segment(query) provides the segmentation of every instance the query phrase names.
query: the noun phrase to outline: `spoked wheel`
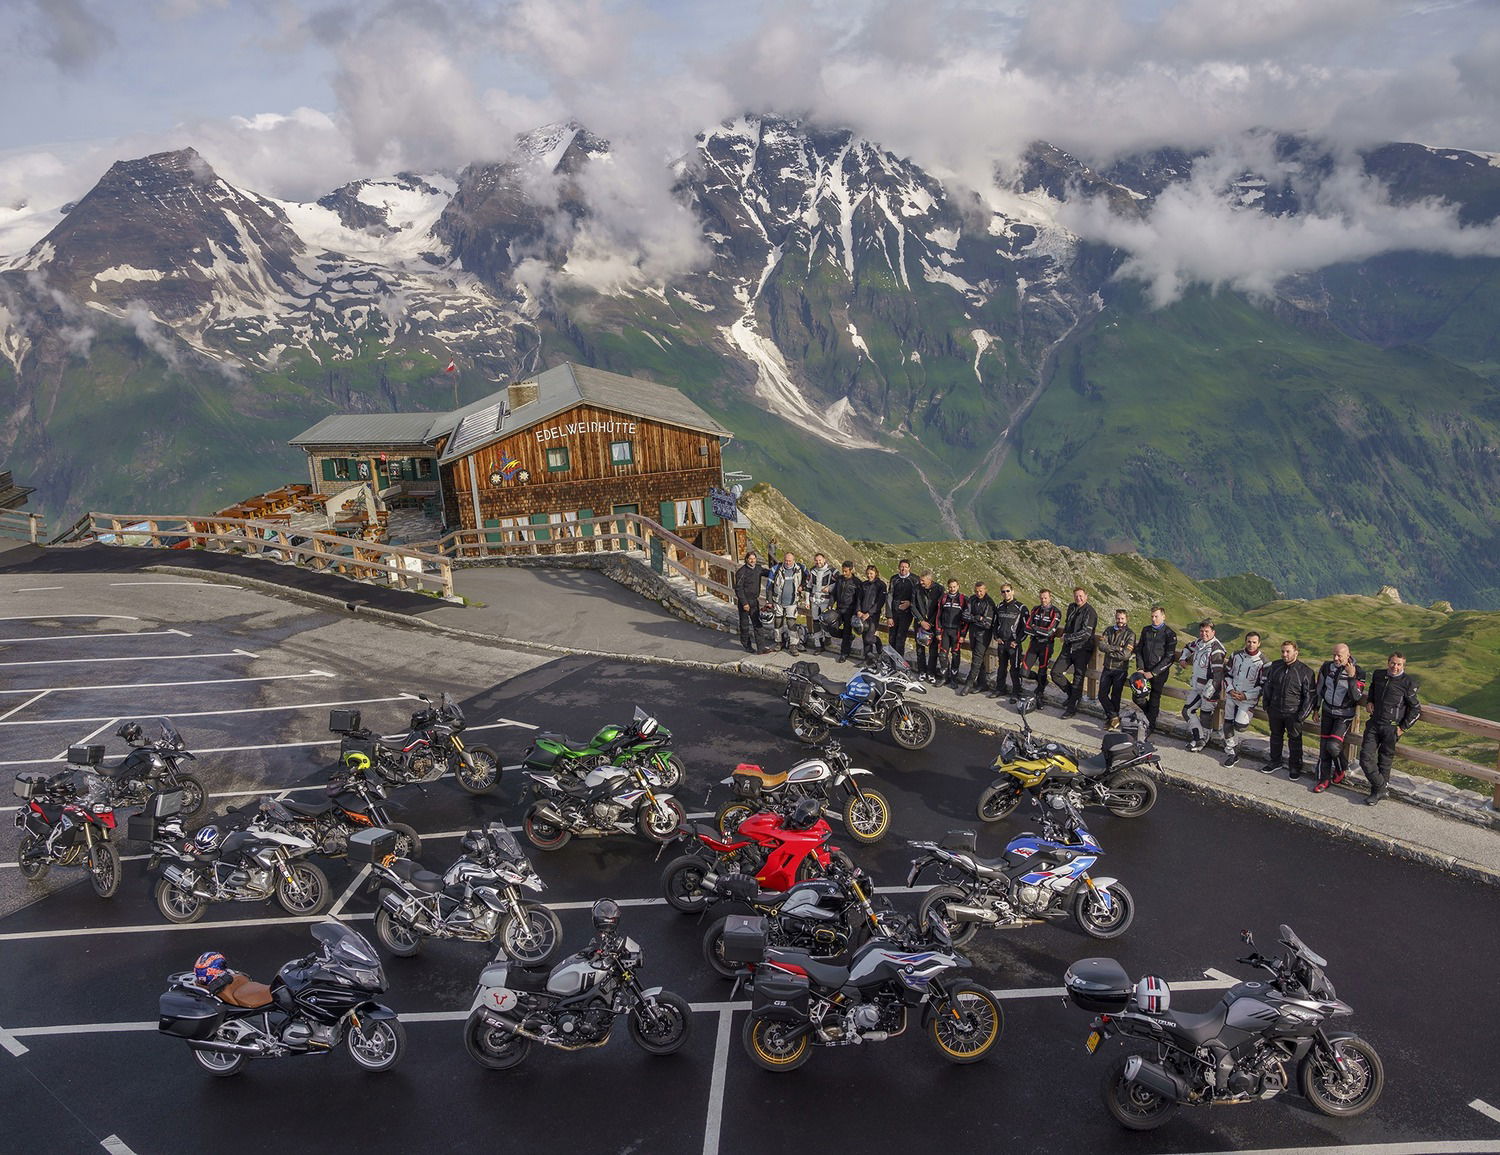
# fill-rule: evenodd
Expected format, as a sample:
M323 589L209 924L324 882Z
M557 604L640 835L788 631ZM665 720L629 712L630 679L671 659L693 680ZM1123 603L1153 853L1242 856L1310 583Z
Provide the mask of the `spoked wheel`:
M691 1012L688 1003L679 996L670 992L662 992L654 997L653 1005L639 1004L630 1011L629 1026L631 1035L638 1045L651 1054L664 1055L676 1052L685 1042L691 1029Z
M722 834L729 836L737 832L740 823L757 812L757 808L747 802L734 800L724 804L715 815L715 824Z
M673 798L658 798L653 805L649 802L641 807L638 816L638 829L643 836L652 841L663 844L674 840L682 828L685 818L685 809Z
M789 1035L798 1025L752 1017L747 1019L742 1035L744 1048L754 1062L765 1070L777 1072L791 1071L803 1065L811 1055L811 1034L805 1031L794 1038Z
M508 958L524 967L541 967L551 960L561 946L561 927L558 918L548 907L528 903L523 909L524 918L507 917L501 933L501 944Z
M1125 1081L1124 1070L1129 1056L1121 1056L1111 1067L1102 1084L1102 1096L1106 1109L1115 1120L1128 1129L1139 1131L1153 1130L1168 1121L1180 1106L1172 1100L1160 1095L1139 1083Z
M971 922L958 922L947 913L949 904L963 904L968 897L961 888L950 886L937 886L928 891L921 901L918 913L918 924L925 927L930 921L938 921L948 933L954 946L961 946L971 941L977 932L979 923Z
M905 703L892 710L888 724L890 735L896 743L906 749L915 750L924 748L930 744L935 734L935 716L924 706Z
M530 1048L530 1041L509 1031L492 1025L476 1010L467 1021L465 1031L465 1046L470 1056L480 1065L493 1070L503 1070L517 1066L524 1060Z
M110 898L115 894L120 884L121 872L121 864L118 852L112 843L104 841L94 843L88 853L87 866L95 893L102 898Z
M288 913L299 916L313 915L321 912L331 900L331 889L328 879L321 869L311 863L297 862L290 867L287 875L278 879L276 893L278 902Z
M680 758L672 752L652 759L647 772L652 781L653 787L668 792L676 790L681 783L685 774L685 768Z
M523 831L528 840L538 849L548 851L560 849L571 840L571 832L541 816L542 804L538 803L529 810L523 820Z
M494 751L484 746L467 746L464 751L450 759L455 779L461 788L472 794L483 794L491 790L498 781L500 771L497 757Z
M1122 884L1113 883L1105 893L1085 886L1079 890L1074 901L1072 914L1079 928L1092 937L1100 939L1113 939L1124 933L1132 923L1134 915L1134 899Z
M383 825L397 836L391 851L396 857L415 860L420 857L422 846L420 837L413 827L405 823L391 822Z
M982 822L998 822L1009 816L1016 808L1020 800L1021 792L1015 781L1007 776L1005 780L999 781L986 788L979 797L977 808L977 815Z
M397 1018L383 1019L363 1018L358 1026L351 1026L346 1036L346 1044L351 1058L365 1071L380 1072L391 1070L401 1058L406 1046L406 1032L403 1024Z
M663 872L661 880L662 889L667 902L677 911L688 914L701 913L709 904L709 897L701 888L702 880L710 871L709 865L697 856L685 855L670 862Z
M1156 803L1158 791L1155 781L1148 776L1141 774L1126 774L1107 784L1111 797L1105 807L1115 816L1127 818L1139 817L1148 812Z
M789 713L789 720L794 736L801 741L812 744L820 743L828 737L830 729L827 723L808 714L800 707L793 707Z
M201 781L193 775L178 775L176 790L182 791L183 799L179 816L184 820L194 817L203 809L207 799L207 793Z
M851 837L857 842L868 845L880 841L889 830L891 813L889 803L883 795L873 790L863 788L862 795L851 795L843 811L844 823Z
M50 869L50 863L42 857L28 857L37 854L43 841L35 835L28 833L21 839L18 849L18 868L22 876L29 881L39 881L46 877Z
M1375 1104L1382 1092L1385 1078L1383 1064L1374 1048L1357 1035L1331 1040L1332 1049L1342 1062L1342 1068L1331 1056L1320 1054L1316 1048L1307 1055L1299 1070L1302 1092L1318 1111L1328 1116L1351 1117L1362 1114Z
M934 1001L928 1027L929 1037L945 1058L954 1063L963 1064L976 1062L983 1058L1001 1037L1004 1027L1004 1013L1000 1004L987 989L973 982L958 982L950 988L948 996Z
M207 906L206 900L197 897L189 890L182 889L163 877L156 885L154 897L160 911L168 921L179 924L192 923L203 917Z
M374 922L374 928L377 938L392 954L401 957L411 957L417 955L421 948L422 936L410 928L397 922L389 912L383 908L376 911Z

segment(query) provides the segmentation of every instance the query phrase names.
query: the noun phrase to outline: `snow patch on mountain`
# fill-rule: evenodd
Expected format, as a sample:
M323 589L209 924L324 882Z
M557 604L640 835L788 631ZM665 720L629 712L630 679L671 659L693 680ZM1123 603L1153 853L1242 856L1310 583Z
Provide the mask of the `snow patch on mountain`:
M854 323L850 321L847 325L847 330L850 335L853 346L862 354L865 359L874 362L866 343Z

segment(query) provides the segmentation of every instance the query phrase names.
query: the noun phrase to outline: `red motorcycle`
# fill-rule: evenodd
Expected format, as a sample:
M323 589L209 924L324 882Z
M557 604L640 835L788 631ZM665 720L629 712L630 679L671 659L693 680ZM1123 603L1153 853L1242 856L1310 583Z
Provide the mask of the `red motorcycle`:
M95 893L104 898L112 897L118 888L121 875L120 857L110 837L117 825L110 779L96 771L103 757L103 745L69 748L70 769L56 775L17 775L13 790L25 805L16 812L15 825L23 831L18 850L18 867L22 877L35 882L45 877L52 866L83 866L88 870Z
M821 803L815 798L803 798L785 810L770 809L747 817L731 835L699 822L683 829L680 838L693 844L691 850L670 862L662 874L662 887L668 903L683 913L698 914L717 901L742 899L744 889L750 893L787 891L799 882L823 875L832 860L831 829L821 816Z

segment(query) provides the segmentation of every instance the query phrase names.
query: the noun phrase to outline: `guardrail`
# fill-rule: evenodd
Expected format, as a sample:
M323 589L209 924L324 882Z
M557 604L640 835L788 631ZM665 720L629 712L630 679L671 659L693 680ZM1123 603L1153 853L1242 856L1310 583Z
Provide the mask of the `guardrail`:
M36 544L46 539L45 520L41 515L24 511L7 509L0 511L0 537L16 538Z
M201 548L294 563L319 572L333 572L359 580L373 580L399 588L453 597L452 559L411 549L313 531L295 530L285 521L182 515L122 515L96 512L87 515L92 537L105 544L167 548Z

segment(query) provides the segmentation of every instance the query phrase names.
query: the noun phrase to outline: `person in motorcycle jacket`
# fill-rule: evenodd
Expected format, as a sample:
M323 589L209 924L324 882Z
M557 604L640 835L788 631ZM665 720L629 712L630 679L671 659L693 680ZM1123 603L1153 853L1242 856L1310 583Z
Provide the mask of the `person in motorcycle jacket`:
M1068 608L1062 629L1061 652L1051 668L1051 682L1066 693L1062 718L1075 717L1082 697L1085 675L1095 649L1095 633L1097 626L1097 612L1088 602L1087 593L1081 586L1073 589L1073 603ZM1065 675L1070 669L1072 673L1071 683Z
M937 611L944 591L933 579L932 570L922 570L912 594L913 635L915 643L917 677L930 684L937 684L938 647Z
M848 559L841 563L840 573L834 578L830 586L830 606L840 620L840 650L838 661L842 663L849 659L852 646L854 619L861 583L854 573L854 563Z
M1015 599L1012 585L1007 581L1001 585L1001 599L996 605L996 626L994 642L998 663L994 693L997 698L1004 694L1007 678L1010 685L1010 703L1015 704L1021 695L1022 647L1025 637L1025 624L1029 607Z
M888 585L881 579L875 566L867 564L865 580L860 584L854 619L862 632L863 658L866 663L873 663L878 658L881 646L877 632L887 603Z
M814 554L812 567L808 568L806 581L808 614L808 644L816 644L819 650L826 650L831 636L821 619L830 606L832 583L837 571L829 564L825 555L820 552Z
M763 648L759 620L760 600L767 574L765 568L760 565L757 553L752 549L745 554L744 564L735 571L732 584L739 613L739 634L744 649L751 654L769 652L769 648Z
M1373 674L1367 697L1370 714L1360 749L1360 764L1371 786L1366 802L1372 806L1378 804L1387 794L1392 760L1398 741L1419 718L1421 712L1416 683L1405 671L1405 654L1394 652L1388 656L1387 668Z
M1055 640L1062 623L1061 611L1052 604L1052 594L1050 589L1040 589L1038 604L1031 609L1027 615L1025 628L1028 644L1024 659L1026 673L1035 679L1035 702L1038 709L1044 705L1048 672Z
M912 629L914 619L912 611L912 593L919 579L912 573L910 559L903 558L898 561L897 571L889 581L889 597L890 615L892 624L889 635L889 645L904 657L906 640Z
M1313 670L1299 659L1299 646L1290 640L1281 645L1282 658L1267 665L1262 691L1261 700L1267 715L1270 731L1269 760L1260 773L1271 775L1288 765L1282 761L1283 740L1288 744L1289 753L1289 780L1298 780L1303 774L1302 727L1317 705L1316 676Z
M1114 610L1114 624L1104 630L1101 641L1103 667L1099 682L1099 699L1106 716L1106 729L1113 732L1120 729L1121 698L1129 672L1129 663L1136 644L1135 634L1128 624L1128 612L1122 608Z
M1320 793L1344 780L1348 766L1348 737L1359 705L1365 701L1367 684L1364 670L1354 663L1348 645L1341 643L1334 646L1331 659L1320 667L1316 684L1317 697L1321 707L1320 734L1320 751L1314 793Z
M1142 629L1137 640L1136 654L1137 670L1146 674L1150 680L1149 698L1143 707L1148 726L1156 728L1162 694L1178 653L1176 632L1165 622L1165 610L1161 605L1152 606L1150 624Z
M960 592L958 579L950 578L947 583L947 590L940 600L937 608L938 683L945 684L957 681L961 658L961 649L966 628L967 598Z
M970 645L971 663L967 679L957 693L962 696L972 691L987 692L989 688L987 674L997 666L993 644L996 622L997 604L988 596L986 582L975 582L973 595L969 598L965 611L965 626Z
M1215 634L1215 624L1206 618L1199 624L1198 639L1184 647L1178 661L1179 668L1191 668L1189 697L1182 710L1182 716L1188 724L1190 735L1186 748L1189 752L1201 751L1207 744L1214 714L1222 695L1227 664L1227 650Z
M1224 732L1225 766L1231 767L1239 763L1238 736L1249 728L1256 707L1261 697L1266 667L1265 657L1261 650L1261 635L1254 630L1246 632L1244 647L1231 656L1227 666L1224 688Z
M769 572L767 580L768 597L773 609L773 644L798 656L801 652L800 640L794 633L798 611L806 588L807 570L797 562L794 553L788 551Z

